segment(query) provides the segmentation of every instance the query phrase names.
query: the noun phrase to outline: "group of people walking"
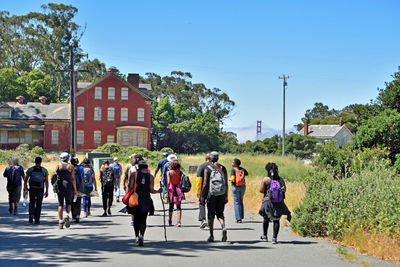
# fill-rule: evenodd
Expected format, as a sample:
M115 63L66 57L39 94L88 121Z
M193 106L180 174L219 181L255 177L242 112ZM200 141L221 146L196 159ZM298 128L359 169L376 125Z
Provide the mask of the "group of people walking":
M126 207L120 211L131 214L131 224L133 228L136 241L139 246L143 246L148 216L154 215L154 204L150 194L160 194L164 203L169 204L168 225L172 226L174 207L177 211L177 218L175 226L182 227L182 202L185 198L186 186L181 186L185 176L176 155L165 152L157 165L154 175L152 175L147 162L141 155L131 155L129 164L123 169L117 158L113 158L113 164L106 160L100 168L100 178L102 199L104 212L101 216L110 216L114 195L119 203L121 195L121 179L124 175L123 188L126 196L122 199ZM40 224L40 217L43 198L49 196L49 183L52 183L54 192L57 193L58 205L59 228L69 228L72 220L76 223L80 222L81 209L86 217L90 215L91 197L97 193L97 184L94 170L90 160L86 158L79 165L79 160L75 157L70 158L69 154L65 152L60 155L61 162L57 164L50 182L47 169L41 166L43 158L37 157L34 165L26 171L20 166L17 158L12 159L9 166L4 170L4 175L7 179L7 190L9 194L9 213L18 215L18 205L22 189L24 197L29 194L29 223ZM207 154L204 163L199 166L196 181L196 192L199 202L199 214L200 228L209 228L208 242L214 242L214 222L216 217L221 227L221 241L226 242L228 237L224 213L225 206L228 202L228 185L231 185L236 223L242 223L244 216L244 209L243 200L246 190L246 178L249 174L246 169L241 166L241 161L236 158L232 161L232 166L229 179L226 167L219 163L219 153L214 151ZM282 215L287 215L287 220L291 219L290 212L284 202L286 187L285 181L278 175L278 166L274 163L268 163L265 167L267 174L260 183L260 191L263 195L262 203L259 213L263 218L263 233L261 237L262 241L268 241L267 235L269 223L273 221L273 232L272 243L276 243L279 230L279 221ZM155 189L155 178L160 170L160 188ZM137 200L133 205L129 199L134 194Z

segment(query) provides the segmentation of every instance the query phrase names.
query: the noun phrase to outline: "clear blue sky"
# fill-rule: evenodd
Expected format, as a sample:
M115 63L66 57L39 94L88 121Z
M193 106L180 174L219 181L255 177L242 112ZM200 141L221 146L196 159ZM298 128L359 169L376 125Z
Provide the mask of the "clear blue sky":
M140 73L153 72L167 76L173 69L192 72L194 82L203 82L208 87L218 87L227 93L237 103L231 118L225 121L225 128L237 130L240 140L255 138L256 120L262 120L265 134L282 129L282 81L277 78L283 74L289 75L286 99L286 127L290 128L299 122L306 109L311 108L315 102L322 102L331 108L340 109L347 105L355 103L366 103L377 96L377 87L382 88L400 64L400 1L396 0L340 0L232 1L55 1L76 6L79 10L76 20L80 25L87 25L82 41L82 46L91 59L98 58L109 66L116 66L124 73ZM11 1L2 1L0 8L14 14L22 14L39 9L46 1L27 0Z

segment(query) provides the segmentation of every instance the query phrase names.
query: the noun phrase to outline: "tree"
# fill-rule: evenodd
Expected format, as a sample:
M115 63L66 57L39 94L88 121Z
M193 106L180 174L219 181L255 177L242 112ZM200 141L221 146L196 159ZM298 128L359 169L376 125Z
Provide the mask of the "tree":
M217 88L210 89L201 83L193 83L189 80L192 78L191 72L173 71L170 76L161 77L160 75L153 73L146 73L146 77L142 79L142 82L150 83L152 86L152 90L149 96L156 101L163 97L168 97L170 100L172 105L181 104L185 104L188 109L192 112L199 112L211 114L218 123L222 124L223 120L227 118L232 110L235 104L229 97L228 95Z
M385 83L386 87L383 89L379 89L379 94L377 98L378 103L385 109L389 108L390 109L394 109L400 112L400 68L399 66L399 71L394 73L392 76L393 80L393 81Z
M291 154L297 157L298 158L303 159L312 158L312 156L315 151L316 145L319 142L316 138L309 136L298 135L298 134L293 133L286 136L285 145L285 150L287 154ZM282 149L282 142L279 143L279 147L276 153L280 153Z
M25 72L29 72L38 68L48 75L50 75L51 85L48 96L51 101L61 101L66 100L69 96L69 80L68 74L54 72L56 68L64 69L68 67L68 57L64 54L71 48L76 56L76 63L80 61L82 56L82 52L79 45L80 40L84 32L79 25L74 22L74 18L79 9L69 5L50 3L42 6L43 12L31 12L25 15L18 16L12 15L5 11L0 12L0 68L15 68L20 76ZM53 99L54 94L57 98Z
M105 64L100 61L100 60L96 58L97 59L83 61L77 64L77 68L85 70L87 70L87 72L79 72L79 75L78 80L82 81L93 82L94 82L103 77L106 72L106 68Z
M369 148L378 147L384 147L388 148L389 152L389 157L393 163L395 162L396 158L395 159L396 154L400 153L400 113L393 109L387 109L382 112L366 121L363 125L359 127L356 135L353 141L354 147L359 149L367 147Z

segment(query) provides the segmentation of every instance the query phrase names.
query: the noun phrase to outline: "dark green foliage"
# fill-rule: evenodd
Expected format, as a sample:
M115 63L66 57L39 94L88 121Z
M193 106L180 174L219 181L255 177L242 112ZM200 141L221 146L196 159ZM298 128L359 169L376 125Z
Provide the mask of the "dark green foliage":
M386 87L383 89L379 89L379 94L377 98L379 104L385 109L394 109L400 112L400 66L399 68L399 72L397 72L392 75L393 79L393 81L385 83Z
M42 157L43 161L47 161L49 160L46 156L45 151L40 147L36 146L34 147L30 150L28 144L21 144L14 150L0 150L0 162L8 164L11 159L15 157L19 158L19 164L25 168L27 168L33 165L34 165L34 161L37 156L38 156Z
M389 156L393 164L396 158L396 154L400 153L400 113L396 110L391 109L387 109L380 113L376 116L371 118L364 123L359 129L354 139L353 143L355 148L374 147L386 147L390 152Z
M294 133L290 133L292 134L287 135L285 141L285 153L294 155L296 158L303 159L311 159L313 155L314 152L315 154L315 148L318 141L316 138L310 136L306 136L300 135ZM280 142L278 148L276 152L281 155L282 147L282 142Z

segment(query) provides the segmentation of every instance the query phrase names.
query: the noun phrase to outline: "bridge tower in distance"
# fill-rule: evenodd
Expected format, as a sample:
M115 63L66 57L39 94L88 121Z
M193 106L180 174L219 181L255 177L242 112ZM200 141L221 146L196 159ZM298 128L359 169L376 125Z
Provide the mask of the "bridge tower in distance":
M258 138L261 134L261 125L262 121L257 121L257 141L258 139Z

